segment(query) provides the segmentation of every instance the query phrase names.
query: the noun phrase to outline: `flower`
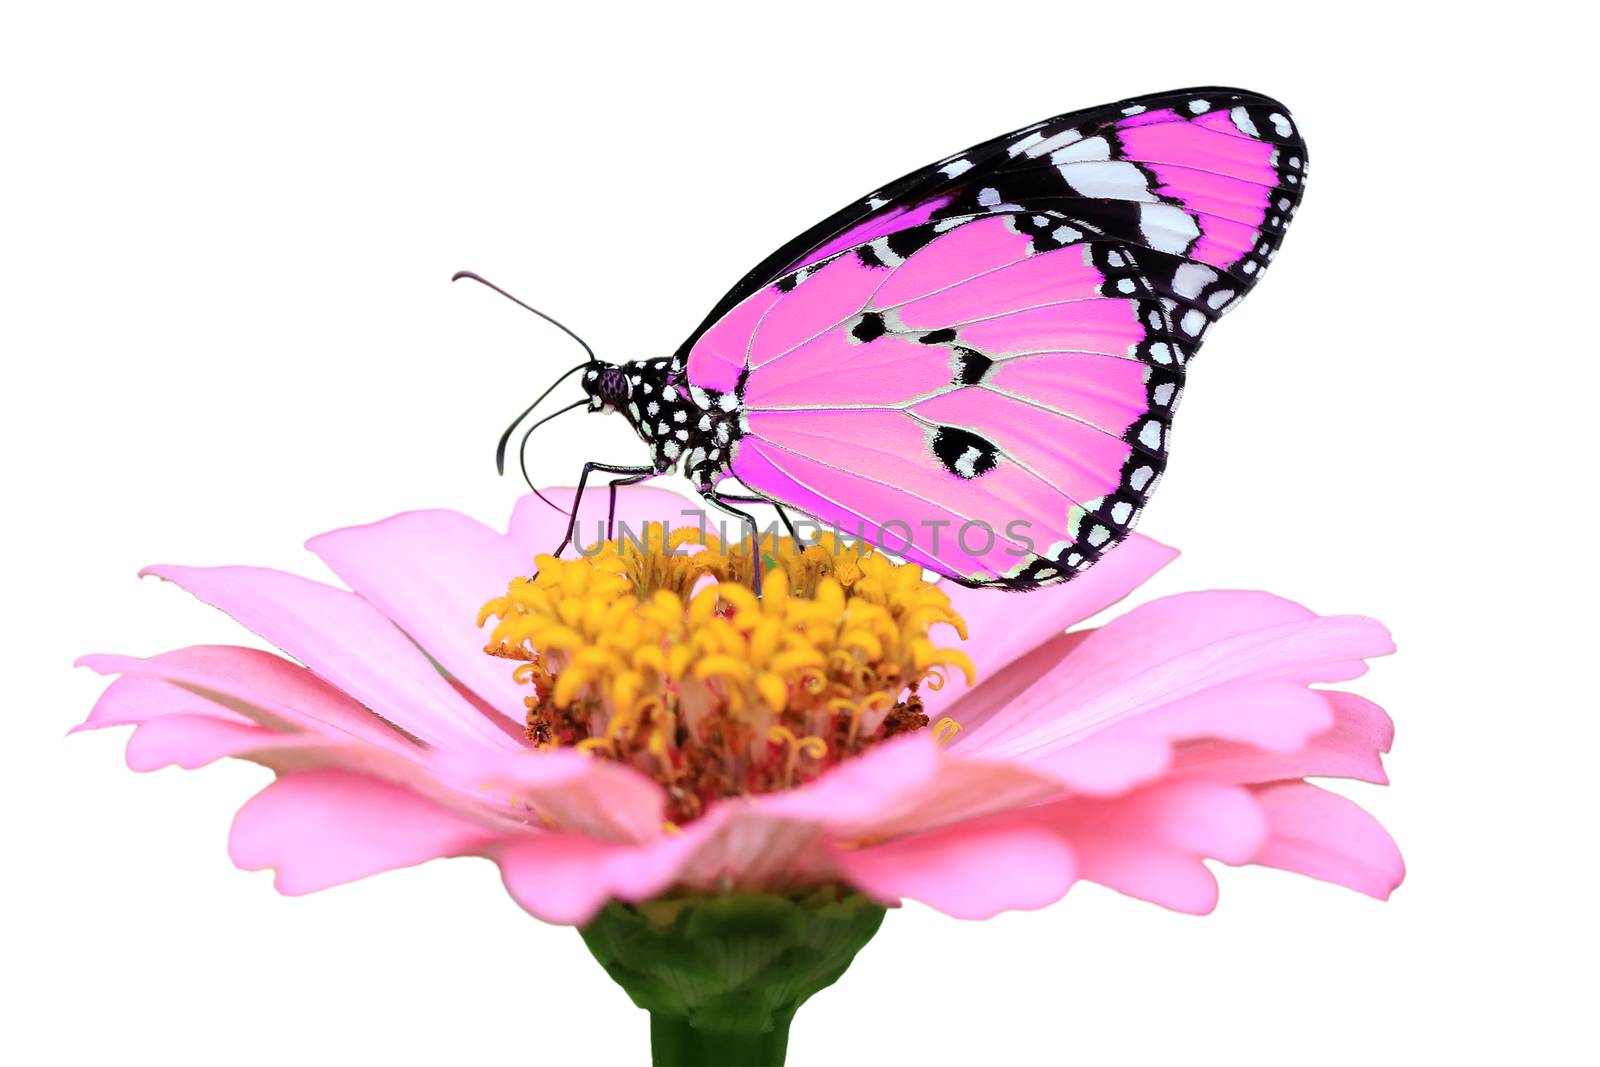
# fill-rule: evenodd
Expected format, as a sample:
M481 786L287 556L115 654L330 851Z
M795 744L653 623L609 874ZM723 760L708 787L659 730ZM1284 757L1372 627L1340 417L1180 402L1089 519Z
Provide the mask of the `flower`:
M308 543L349 590L269 569L159 566L147 570L221 609L293 659L243 647L200 645L144 659L96 654L79 662L115 679L79 729L134 725L126 756L133 770L200 766L225 756L257 761L278 775L236 815L228 848L242 869L274 868L280 892L300 894L443 856L484 856L497 863L511 896L542 920L584 925L611 900L646 901L673 890L790 891L841 882L884 904L912 898L964 919L1050 904L1083 879L1183 912L1210 911L1218 888L1205 860L1283 868L1385 898L1404 875L1397 848L1371 815L1305 778L1342 777L1381 783L1391 729L1383 710L1348 692L1312 687L1351 680L1393 647L1383 626L1363 616L1322 616L1266 592L1202 591L1149 601L1097 629L1068 630L1126 595L1177 554L1137 535L1072 583L1019 595L932 585L870 550L799 553L772 544L768 588L760 603L738 584L752 563L740 548L666 556L682 539L562 561L536 555L559 540L565 520L530 498L519 503L504 535L452 511L420 511L322 535ZM618 522L679 521L689 504L668 492L638 487L620 494Z
M972 661L959 650L936 647L927 635L936 624L965 628L943 591L924 580L920 568L892 562L867 544L847 545L827 533L808 546L763 534L760 549L767 570L763 598L751 592L751 552L737 541L731 548L696 525L672 531L652 522L641 539L606 542L589 558L570 561L542 555L533 578L517 578L479 613L479 622L498 619L486 652L522 662L513 677L531 685L525 738L542 750L568 745L629 764L654 777L666 791L671 825L698 817L719 799L772 793L814 779L842 760L854 757L880 741L928 726L921 699L922 685L943 685L942 667L957 667L972 681ZM948 716L933 728L936 739L960 728Z

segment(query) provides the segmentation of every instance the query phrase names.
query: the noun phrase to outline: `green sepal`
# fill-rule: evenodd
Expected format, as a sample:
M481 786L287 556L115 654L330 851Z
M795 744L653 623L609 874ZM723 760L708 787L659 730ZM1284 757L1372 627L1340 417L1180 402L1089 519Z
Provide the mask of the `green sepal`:
M651 1014L653 1062L660 1067L736 1064L763 1067L783 1064L790 1021L807 998L836 981L880 926L886 909L851 890L831 885L788 896L763 894L673 895L638 905L610 904L580 932L593 955L636 1004Z

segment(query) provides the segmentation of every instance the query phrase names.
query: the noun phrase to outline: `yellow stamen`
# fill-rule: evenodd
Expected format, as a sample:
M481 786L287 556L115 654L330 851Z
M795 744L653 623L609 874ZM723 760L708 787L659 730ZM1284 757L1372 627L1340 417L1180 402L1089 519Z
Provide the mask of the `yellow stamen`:
M963 729L962 725L951 717L946 716L937 721L931 728L931 732L936 743L943 747Z
M768 728L767 736L769 740L786 748L786 759L784 781L785 786L792 785L794 772L799 759L804 754L816 759L820 759L827 755L828 748L827 743L823 738L813 735L799 738L784 725L774 724Z
M947 669L973 676L971 661L958 650L938 647L928 635L939 624L965 635L965 625L942 590L923 579L920 567L896 563L865 544L846 544L826 535L807 547L784 538L763 538L755 553L742 543L730 547L694 528L671 531L650 525L640 542L607 542L576 561L541 555L535 576L511 580L504 595L484 605L479 625L492 625L486 652L515 661L513 679L529 685L527 737L534 748L567 746L634 765L668 786L673 821L692 820L709 800L793 786L890 735L927 726L917 695L919 685L939 686ZM767 566L762 600L753 596L748 582L758 559ZM960 727L941 721L934 736L945 742Z

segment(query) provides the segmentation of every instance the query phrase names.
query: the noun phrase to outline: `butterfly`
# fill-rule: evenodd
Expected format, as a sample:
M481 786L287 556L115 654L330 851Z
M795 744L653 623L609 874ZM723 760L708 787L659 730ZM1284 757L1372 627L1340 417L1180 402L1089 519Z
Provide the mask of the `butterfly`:
M581 371L585 398L567 407L622 413L651 451L648 464L585 464L576 501L592 473L611 474L615 487L679 469L708 503L755 528L738 504L765 501L866 540L964 585L1024 590L1071 580L1126 538L1160 480L1187 368L1212 323L1238 303L1271 263L1303 194L1308 159L1290 111L1270 98L1238 89L1202 88L1152 94L1056 116L990 140L903 176L793 238L744 275L673 355L609 365L593 355L562 378Z

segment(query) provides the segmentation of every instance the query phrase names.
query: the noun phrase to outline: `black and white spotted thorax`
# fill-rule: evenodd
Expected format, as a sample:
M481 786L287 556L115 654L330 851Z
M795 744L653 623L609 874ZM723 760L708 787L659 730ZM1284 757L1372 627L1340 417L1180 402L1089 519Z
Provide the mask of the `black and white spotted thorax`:
M666 358L615 364L597 363L584 372L583 386L589 397L589 411L617 411L624 415L651 450L652 464L658 474L678 469L704 494L730 473L730 466L748 426L738 394L691 386L680 360Z

